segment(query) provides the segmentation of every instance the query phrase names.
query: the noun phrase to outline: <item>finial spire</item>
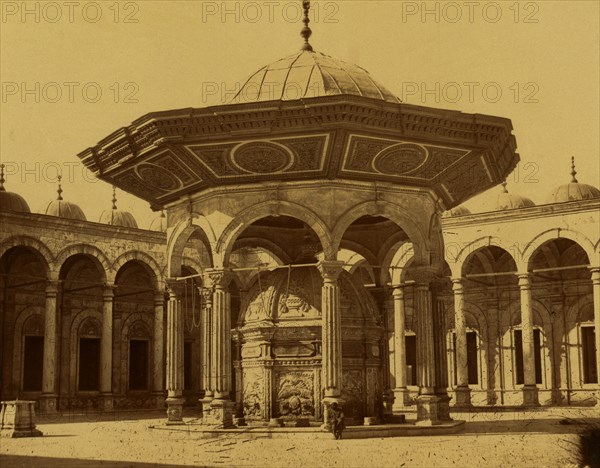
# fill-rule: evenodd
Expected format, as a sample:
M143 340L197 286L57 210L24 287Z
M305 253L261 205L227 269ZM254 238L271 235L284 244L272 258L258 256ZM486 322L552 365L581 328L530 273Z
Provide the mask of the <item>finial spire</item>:
M63 192L61 184L62 176L60 175L57 176L58 183L58 187L57 191L58 195L57 200L61 201L62 199L63 201L62 192Z
M507 182L508 181L504 180L501 185L502 185L502 193L508 193L507 186Z
M301 31L301 35L304 39L304 43L300 50L313 52L313 47L309 44L309 39L312 35L312 31L309 26L310 21L309 17L310 5L310 1L304 0L302 3L304 14L303 20L304 26Z
M118 209L117 208L116 201L117 203L116 194L116 188L113 184L112 189L112 209L114 210Z
M5 166L2 162L2 164L0 164L0 191L5 191L4 184L5 180L4 175L4 170Z
M571 174L572 178L571 182L574 183L578 183L578 179L577 181L576 176L577 173L575 169L575 158L573 157L571 157Z

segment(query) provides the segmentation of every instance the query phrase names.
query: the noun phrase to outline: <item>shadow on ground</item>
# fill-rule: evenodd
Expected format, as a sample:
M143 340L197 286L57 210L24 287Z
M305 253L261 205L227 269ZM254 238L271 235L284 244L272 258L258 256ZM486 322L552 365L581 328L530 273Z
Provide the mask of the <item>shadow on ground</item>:
M93 467L138 468L163 467L167 465L147 463L113 461L91 460L72 458L57 458L30 456L8 455L0 455L0 465L3 468L28 468L33 467L56 468L89 468ZM170 467L182 467L185 465L177 465L169 464Z

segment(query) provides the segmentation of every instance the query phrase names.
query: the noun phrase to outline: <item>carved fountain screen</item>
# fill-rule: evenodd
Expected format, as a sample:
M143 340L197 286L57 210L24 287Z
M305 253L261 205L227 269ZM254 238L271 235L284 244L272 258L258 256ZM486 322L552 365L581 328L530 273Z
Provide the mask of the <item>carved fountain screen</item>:
M321 295L322 279L316 267L307 266L261 273L255 277L254 282L242 302L237 336L241 343L241 361L237 363L238 378L242 380L237 397L242 406L237 409L250 421L268 420L274 416L286 419L307 418L314 420L321 420ZM353 276L344 271L339 277L342 317L343 378L342 399L346 414L350 417L374 416L383 391L382 352L383 331L379 312L371 296Z

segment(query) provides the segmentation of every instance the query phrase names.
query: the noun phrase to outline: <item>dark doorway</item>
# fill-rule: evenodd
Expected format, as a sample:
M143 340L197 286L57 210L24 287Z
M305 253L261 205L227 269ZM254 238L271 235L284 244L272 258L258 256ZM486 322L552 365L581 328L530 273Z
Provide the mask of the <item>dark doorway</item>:
M148 340L131 340L129 343L129 390L148 390Z
M514 333L515 344L516 374L516 384L524 384L524 358L523 351L522 330L515 330ZM534 339L534 354L535 376L536 384L542 384L541 349L541 333L539 329L534 329L533 337Z
M100 339L94 338L81 338L79 345L79 391L99 391L100 371Z
M582 337L582 351L583 357L584 379L584 383L598 383L597 365L596 360L595 331L595 327L581 327Z
M42 391L43 365L44 338L39 336L25 336L24 339L23 366L23 391Z
M407 385L417 385L417 375L416 342L416 335L406 335L405 338L406 360L407 372Z

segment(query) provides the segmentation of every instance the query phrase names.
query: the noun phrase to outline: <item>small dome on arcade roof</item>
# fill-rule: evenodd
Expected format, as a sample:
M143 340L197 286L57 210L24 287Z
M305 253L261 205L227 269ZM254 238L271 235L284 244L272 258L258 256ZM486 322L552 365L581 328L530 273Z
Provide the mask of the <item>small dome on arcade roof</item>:
M4 184L5 180L4 175L4 164L0 164L0 212L5 212L10 211L19 212L30 213L31 211L27 203L23 197L16 193L6 191Z
M79 206L71 202L63 200L62 193L63 191L61 185L61 176L58 176L58 187L57 191L58 195L57 199L50 202L45 212L46 215L83 221L87 220L85 215Z
M149 230L159 232L165 233L167 229L167 220L163 209L161 212L159 216L155 217L152 221L150 225Z
M572 178L570 183L561 185L552 192L547 201L549 203L559 203L573 201L579 201L600 198L600 190L594 186L578 182L576 175L574 156L571 159L571 174Z
M100 217L99 222L105 224L129 228L138 228L137 222L131 213L117 209L116 189L113 185L112 209L103 211Z
M523 196L517 194L509 193L506 187L507 184L505 180L502 184L502 192L498 196L496 205L495 209L499 211L504 210L518 209L523 208L535 206L535 203L530 199Z

